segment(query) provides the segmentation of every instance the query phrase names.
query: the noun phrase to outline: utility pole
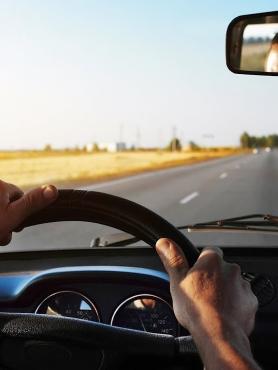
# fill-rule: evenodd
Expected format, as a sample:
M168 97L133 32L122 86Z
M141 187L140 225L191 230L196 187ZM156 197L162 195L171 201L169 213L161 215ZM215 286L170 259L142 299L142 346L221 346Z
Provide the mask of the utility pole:
M176 126L172 126L172 143L171 147L172 146L171 150L174 151L178 150L177 149L176 136Z

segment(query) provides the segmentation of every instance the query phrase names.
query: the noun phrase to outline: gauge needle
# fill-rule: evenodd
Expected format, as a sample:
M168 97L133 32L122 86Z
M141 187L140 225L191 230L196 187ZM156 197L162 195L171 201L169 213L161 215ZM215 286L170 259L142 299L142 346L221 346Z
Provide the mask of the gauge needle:
M141 318L139 314L137 314L137 316L141 324L144 331L147 332L147 331L144 324L142 319Z

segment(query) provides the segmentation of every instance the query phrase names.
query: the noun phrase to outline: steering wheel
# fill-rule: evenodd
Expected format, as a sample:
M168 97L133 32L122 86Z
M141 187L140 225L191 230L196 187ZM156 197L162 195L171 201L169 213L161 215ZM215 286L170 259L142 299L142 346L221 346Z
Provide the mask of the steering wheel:
M164 361L173 359L178 357L198 353L191 337L175 338L169 335L154 334L110 326L105 324L64 317L54 317L42 315L13 313L0 313L0 364L9 369L52 369L74 369L78 366L84 369L95 369L108 367L112 368L116 357L110 354L122 353L126 356L157 356ZM73 190L59 190L59 195L57 200L47 208L29 217L21 226L22 228L45 223L63 221L83 221L101 224L113 227L133 235L152 246L162 237L170 238L182 248L190 265L194 264L199 255L198 251L184 235L171 224L161 217L147 208L128 200L100 192Z

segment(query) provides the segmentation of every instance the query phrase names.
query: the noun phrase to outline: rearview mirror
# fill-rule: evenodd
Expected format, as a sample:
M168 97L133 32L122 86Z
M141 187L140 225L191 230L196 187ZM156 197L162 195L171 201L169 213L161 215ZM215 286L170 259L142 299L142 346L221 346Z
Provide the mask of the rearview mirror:
M230 24L227 31L226 44L226 59L228 68L235 73L266 75L278 75L278 12L271 12L269 13L264 13L241 16L234 19Z

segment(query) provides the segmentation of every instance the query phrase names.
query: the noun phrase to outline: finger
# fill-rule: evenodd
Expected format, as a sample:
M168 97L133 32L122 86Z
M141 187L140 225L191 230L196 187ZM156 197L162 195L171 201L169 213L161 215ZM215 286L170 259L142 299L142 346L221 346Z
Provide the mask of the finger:
M213 255L217 254L218 255L222 258L223 258L223 252L220 248L216 247L206 247L202 250L202 254L201 252L200 257L201 255L205 256L203 255L208 255L213 254Z
M12 184L8 184L8 190L9 198L9 202L12 202L17 200L23 196L24 194L22 190L16 186Z
M9 233L3 237L0 238L0 246L5 246L9 244L12 238L12 233Z
M13 232L14 232L18 233L22 231L22 230L25 228L20 226L15 228L14 227Z
M207 247L205 248L204 248L198 258L198 259L195 264L194 267L203 267L201 266L206 265L209 263L211 263L216 266L215 264L222 264L223 262L223 253L221 249L220 248L212 247Z
M245 291L246 295L250 295L249 296L252 301L253 305L254 308L255 306L255 311L257 311L258 305L258 299L256 295L254 293L252 287L252 283L251 283L243 277L241 280L241 284L243 288Z
M179 246L171 240L166 238L162 238L157 241L156 245L156 249L159 256L166 270L169 275L171 281L179 282L185 277L189 269L189 265L187 260L183 252Z
M6 207L9 203L20 198L23 194L23 191L16 186L12 184L7 183L2 181L0 181L0 203L2 207Z
M0 181L0 206L2 209L8 205L9 201L8 184L1 180Z
M243 289L247 290L245 291L249 293L251 291L252 293L252 290L250 282L243 277L241 276L240 282L242 287L243 287Z
M50 185L48 186L44 186L35 189L25 194L19 199L13 202L9 205L8 212L10 230L14 229L24 221L24 219L34 213L35 213L51 204L57 198L58 194L57 190L54 186Z

